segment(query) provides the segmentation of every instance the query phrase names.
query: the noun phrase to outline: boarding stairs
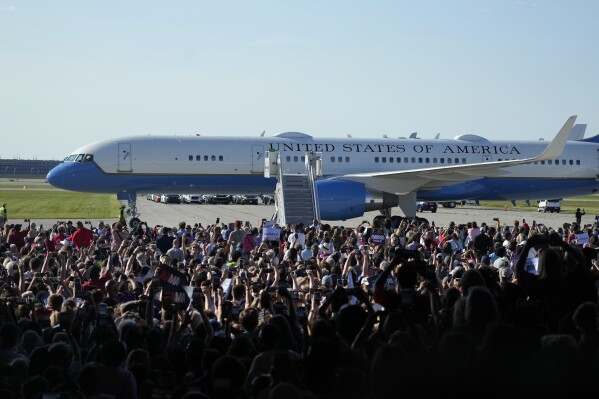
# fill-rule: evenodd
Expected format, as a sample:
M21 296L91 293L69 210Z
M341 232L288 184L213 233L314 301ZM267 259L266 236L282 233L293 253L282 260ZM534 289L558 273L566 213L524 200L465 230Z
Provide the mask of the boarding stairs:
M269 151L265 156L265 173L265 177L276 177L278 181L276 185L275 194L275 216L273 217L279 226L293 225L301 223L307 226L311 225L315 219L319 220L318 200L316 189L316 178L321 176L321 159L319 153L306 153L305 160L305 173L296 173L286 172L280 155L277 151Z

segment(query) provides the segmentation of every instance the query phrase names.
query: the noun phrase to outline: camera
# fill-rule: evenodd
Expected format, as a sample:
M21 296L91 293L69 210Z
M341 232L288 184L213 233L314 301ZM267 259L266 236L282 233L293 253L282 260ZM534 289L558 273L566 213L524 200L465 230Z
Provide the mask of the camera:
M499 222L499 218L495 217L494 219L493 217L493 221Z

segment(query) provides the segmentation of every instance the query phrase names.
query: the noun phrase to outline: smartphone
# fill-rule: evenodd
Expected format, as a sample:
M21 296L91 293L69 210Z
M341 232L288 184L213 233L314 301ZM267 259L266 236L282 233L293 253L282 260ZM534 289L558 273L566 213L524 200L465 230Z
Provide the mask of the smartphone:
M159 287L160 283L160 278L158 276L154 276L153 278L152 276L152 283L154 287Z
M107 305L108 304L102 303L99 304L98 317L106 317L108 316L108 312Z
M306 314L305 313L305 307L299 307L296 309L297 315L297 317L301 319L301 318L305 318Z
M300 298L299 292L295 290L293 290L292 292L291 290L291 295L293 300L299 300Z
M74 281L74 284L76 292L78 293L82 291L81 281L80 278L76 278Z
M220 287L220 278L218 277L213 277L212 280L212 286L213 288L217 288Z
M58 315L58 320L60 325L63 327L68 324L69 324L69 316L68 314L64 312L60 312Z
M313 292L313 296L316 301L320 301L322 298L322 292L320 290L316 290Z
M81 307L82 308L78 308L76 315L76 317L82 319L86 317L87 315L87 311L86 309Z

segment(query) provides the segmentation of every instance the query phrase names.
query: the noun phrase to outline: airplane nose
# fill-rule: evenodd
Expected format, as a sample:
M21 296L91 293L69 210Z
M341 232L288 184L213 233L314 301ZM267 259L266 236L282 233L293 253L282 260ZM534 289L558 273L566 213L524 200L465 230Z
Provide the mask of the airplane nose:
M60 164L49 171L46 177L46 181L53 186L54 186L58 188L62 188L64 172L61 164Z

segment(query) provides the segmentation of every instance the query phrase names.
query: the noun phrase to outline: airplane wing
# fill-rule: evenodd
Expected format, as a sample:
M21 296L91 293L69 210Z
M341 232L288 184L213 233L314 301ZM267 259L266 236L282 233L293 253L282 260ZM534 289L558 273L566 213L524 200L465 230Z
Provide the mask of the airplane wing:
M576 115L570 117L542 153L535 157L522 159L478 163L463 165L451 165L402 171L379 172L358 174L352 174L335 177L335 179L356 181L361 182L372 188L400 195L404 195L417 190L432 189L456 183L488 177L493 177L509 173L504 168L533 162L558 158L562 153L569 138L571 130L576 120Z

